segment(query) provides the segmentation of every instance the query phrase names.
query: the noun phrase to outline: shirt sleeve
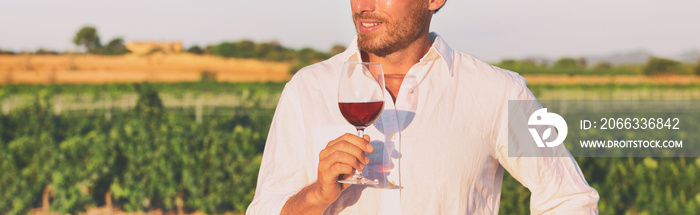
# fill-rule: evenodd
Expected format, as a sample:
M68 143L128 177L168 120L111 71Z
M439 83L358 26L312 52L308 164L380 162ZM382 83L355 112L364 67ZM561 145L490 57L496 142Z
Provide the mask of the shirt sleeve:
M597 191L588 184L575 160L564 146L560 145L557 150L562 150L567 157L548 157L544 156L534 157L510 157L508 153L509 141L516 141L520 138L533 138L529 136L512 137L508 135L509 127L508 120L508 108L505 107L501 114L497 144L497 156L500 163L512 176L531 191L531 202L530 209L532 214L598 214L597 204L599 197ZM520 78L522 83L509 100L536 100L534 96L524 84L524 79Z
M267 138L257 182L254 198L246 212L247 215L261 214L279 214L288 199L308 184L308 180L307 172L304 167L304 161L307 156L303 146L306 139L306 133L301 114L302 114L300 102L291 81L285 87L282 93L272 121L271 127Z

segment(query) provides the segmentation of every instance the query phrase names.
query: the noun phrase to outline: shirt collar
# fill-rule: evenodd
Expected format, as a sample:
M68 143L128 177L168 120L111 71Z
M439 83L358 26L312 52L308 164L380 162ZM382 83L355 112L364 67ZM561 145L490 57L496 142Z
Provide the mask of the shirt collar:
M430 32L430 37L433 42L429 51L422 57L420 61L429 60L433 58L433 57L437 57L443 61L446 65L448 69L448 73L452 78L453 72L453 68L454 52L444 40L441 36L434 32ZM343 54L343 59L347 59L347 61L356 62L361 62L361 57L357 43L357 35L355 37L346 50Z

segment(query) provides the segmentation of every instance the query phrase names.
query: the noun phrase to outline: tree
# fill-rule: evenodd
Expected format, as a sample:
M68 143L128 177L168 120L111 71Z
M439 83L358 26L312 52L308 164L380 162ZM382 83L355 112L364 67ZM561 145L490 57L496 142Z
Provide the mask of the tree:
M113 39L106 46L103 54L110 55L120 55L125 54L130 52L126 47L123 39L118 37Z
M242 40L234 43L238 48L240 50L241 58L255 58L257 55L255 47L257 45L251 40Z
M93 54L108 55L122 55L130 52L126 47L123 39L118 37L113 39L108 42L106 46L102 46L90 49L88 52Z
M579 68L579 61L573 58L561 58L557 60L554 65L554 68L565 69L574 69Z
M40 48L34 52L34 54L41 55L57 55L58 53L57 51L41 48Z
M545 60L534 58L527 58L517 62L518 65L522 68L533 68L544 69L544 67L547 67L547 64Z
M196 45L195 45L193 46L192 46L186 50L186 52L200 55L204 53L204 50L200 47Z
M207 47L207 51L208 51L213 54L216 55L224 57L231 57L238 58L242 57L241 51L239 47L234 43L230 42L223 42L216 45L211 48Z
M515 59L503 59L499 64L500 67L507 68L511 68L515 67L518 63Z
M588 65L587 59L582 57L580 58L579 58L577 62L578 62L578 67L582 68L586 68Z
M268 43L256 43L254 48L253 53L255 55L254 58L263 59L265 59L273 50L274 52L274 47L272 46Z
M123 39L118 37L113 39L107 44L107 48L121 48L125 47Z
M6 50L0 49L0 55L5 54L9 55L13 55L15 54L14 52L10 50Z
M320 52L314 49L307 47L301 49L296 52L296 64L291 67L290 72L291 74L295 73L300 69L313 63L326 59L330 57L328 53Z
M680 66L681 66L680 62L668 59L655 57L650 57L647 62L643 69L644 75L670 74L675 73L679 73L681 69Z
M204 54L209 54L218 55L217 50L217 45L209 45L205 46L203 50Z
M288 54L289 50L288 50L281 45L279 41L274 40L264 43L263 43L256 45L256 51L261 59L269 60L274 61L280 61L289 60Z
M699 59L695 68L695 73L696 75L700 75L700 59Z
M80 46L84 46L87 52L89 52L96 49L97 48L101 47L100 38L95 27L89 26L84 26L77 32L73 39L73 43L76 45Z
M613 65L609 62L605 61L601 61L597 63L596 63L594 67L593 65L593 69L598 71L601 70L609 70L613 68Z
M331 56L333 56L343 52L346 50L346 47L342 45L338 44L334 45L333 45L329 52Z

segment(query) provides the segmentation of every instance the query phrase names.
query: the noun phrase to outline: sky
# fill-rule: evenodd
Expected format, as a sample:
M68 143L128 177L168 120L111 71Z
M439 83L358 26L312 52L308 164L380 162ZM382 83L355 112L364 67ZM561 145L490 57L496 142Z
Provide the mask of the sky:
M84 25L95 25L104 44L114 37L121 37L128 41L182 41L185 47L248 39L259 42L276 40L289 47L296 48L309 47L328 51L333 44L347 45L354 38L355 30L352 24L349 0L217 0L194 1L172 0L123 0L117 1L95 0L1 0L0 5L0 48L16 51L31 51L41 48L63 51L76 49L71 41L76 32ZM604 55L642 50L661 56L673 56L692 50L700 50L700 0L500 0L482 1L448 0L444 8L433 17L431 30L442 36L453 49L469 54L486 61L496 61L507 58L542 57L550 58Z

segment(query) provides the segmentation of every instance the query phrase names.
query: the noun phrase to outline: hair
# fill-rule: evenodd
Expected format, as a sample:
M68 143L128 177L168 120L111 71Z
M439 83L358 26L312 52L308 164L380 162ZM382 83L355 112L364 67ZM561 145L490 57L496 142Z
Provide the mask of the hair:
M445 3L439 8L433 11L433 14L437 13L443 6L444 8L444 4L445 5L447 0L445 0Z

